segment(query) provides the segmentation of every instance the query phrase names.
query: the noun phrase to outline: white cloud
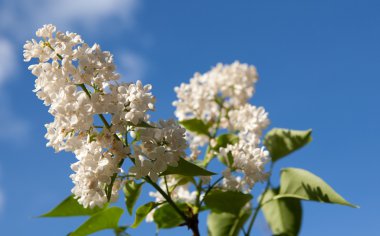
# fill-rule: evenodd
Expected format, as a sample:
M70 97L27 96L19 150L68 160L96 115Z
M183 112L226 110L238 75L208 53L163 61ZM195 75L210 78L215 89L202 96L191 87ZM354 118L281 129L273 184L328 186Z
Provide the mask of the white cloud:
M0 131L1 129L0 136L0 140L9 141L17 144L24 139L25 139L29 131L29 124L24 119L20 118L14 113L12 108L10 107L10 103L7 94L3 94L5 93L1 87L0 90ZM16 140L18 142L12 142Z
M123 21L127 26L131 27L134 22L134 15L136 11L138 0L78 0L65 0L53 1L45 0L42 10L44 12L49 12L48 17L55 19L64 24L77 23L79 22L86 23L86 25L92 25L96 26L96 23L108 17L116 17Z
M20 65L17 62L21 56L19 47L20 43L26 41L35 30L44 24L51 23L56 24L59 30L66 31L64 30L76 31L80 34L89 30L95 33L103 33L98 29L103 29L110 24L109 26L115 26L115 30L122 30L126 28L133 32L135 24L135 16L142 0L37 0L33 1L25 0L6 0L0 1L0 131L0 139L3 140L25 136L28 128L28 124L20 118L16 116L10 102L10 97L5 88L6 82L16 77L18 66L26 67L26 64ZM116 59L121 62L121 70L126 73L126 80L130 81L140 79L140 80L145 76L146 62L142 57L135 53L133 54L127 54L121 58ZM2 36L1 35L6 35L7 39Z
M0 36L0 88L4 83L7 79L8 79L12 72L16 67L17 61L16 62L15 52L13 46L10 41L6 40L8 39L2 38Z
M24 0L5 0L0 5L0 29L7 31L16 37L21 38L30 33L30 29L35 29L43 24L52 23L64 28L75 28L76 25L83 26L87 29L97 29L101 23L109 19L117 20L121 22L117 27L126 27L133 28L135 21L135 17L140 1L138 0L54 0L38 0L34 1Z
M18 63L17 64L16 54L13 46L9 40L0 37L0 131L0 139L9 140L14 140L25 135L28 129L27 123L19 118L13 114L6 92L4 88L5 83L11 78L13 78L12 75ZM0 198L1 201L1 195Z
M127 52L127 53L119 55L120 57L120 64L119 62L120 71L122 78L124 81L129 82L138 80L143 81L147 71L147 63L145 59L141 56L138 54L130 52Z

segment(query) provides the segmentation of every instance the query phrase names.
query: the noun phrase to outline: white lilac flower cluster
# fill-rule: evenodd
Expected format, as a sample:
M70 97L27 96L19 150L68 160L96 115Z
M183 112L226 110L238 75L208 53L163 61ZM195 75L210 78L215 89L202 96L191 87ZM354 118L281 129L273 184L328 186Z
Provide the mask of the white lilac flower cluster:
M237 61L229 65L219 64L208 72L204 74L197 73L190 80L189 84L181 84L180 87L175 88L178 100L172 104L177 108L175 113L180 121L195 118L201 120L206 124L211 124L210 129L210 133L218 133L217 129L226 129L229 133L237 134L239 141L234 144L228 144L227 147L222 148L214 154L225 158L228 164L228 155L233 156L233 163L229 163L229 167L223 172L224 178L222 184L223 188L244 191L249 191L256 182L264 180L267 176L264 169L265 164L269 161L269 153L260 144L260 139L263 131L269 124L268 114L263 107L256 107L249 104L248 101L253 95L255 91L254 86L258 79L258 77L255 67L246 64L242 64ZM200 154L200 147L209 142L212 145L216 141L207 136L189 132L187 136L194 159Z
M154 110L155 97L150 92L152 86L148 85L143 86L141 82L131 83L126 83L119 81L112 55L109 51L102 51L98 44L90 46L83 42L80 36L74 33L66 32L56 32L56 27L52 25L45 25L35 33L41 39L28 41L24 46L24 61L29 61L33 58L37 58L39 62L28 67L36 78L34 91L49 109L49 113L54 116L54 121L46 125L47 132L45 136L48 141L47 146L51 146L58 152L63 150L73 152L79 160L70 167L75 173L70 176L75 185L72 191L75 196L84 207L102 206L108 201L116 200L121 183L115 176L121 171L122 160L128 156L135 159L136 165L130 169L138 177L150 176L154 179L170 165L175 166L179 158L184 156L184 149L187 147L183 129L172 121L164 122L157 124L150 123L155 128L138 128L141 135L141 145L135 145L133 155L128 145L126 132L136 130L140 123L149 124L149 117L148 112ZM144 167L150 165L149 171Z
M141 143L138 145L134 145L134 152L132 156L135 158L135 163L136 165L130 168L129 172L134 173L137 179L147 175L154 181L158 180L158 174L166 170L168 166L177 166L180 157L185 157L185 152L184 151L187 147L187 143L184 137L186 130L172 120L161 121L153 127L142 129L137 131L140 137Z

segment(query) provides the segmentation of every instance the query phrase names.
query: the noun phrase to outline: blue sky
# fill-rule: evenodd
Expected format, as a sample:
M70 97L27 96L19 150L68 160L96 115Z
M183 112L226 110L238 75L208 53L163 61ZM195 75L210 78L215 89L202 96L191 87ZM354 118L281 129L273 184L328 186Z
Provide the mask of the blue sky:
M187 81L195 71L205 72L218 62L230 63L236 60L255 65L260 75L257 92L252 100L253 104L264 106L269 112L273 127L300 129L313 128L313 142L306 148L279 162L274 170L278 172L283 167L298 167L307 169L320 176L350 201L361 206L359 210L340 206L305 202L303 224L300 235L376 235L378 231L380 204L378 200L380 173L377 168L380 164L378 149L380 126L379 92L380 84L380 1L326 1L234 1L193 1L85 0L53 1L1 0L0 5L0 230L0 235L64 235L81 223L85 219L39 219L34 217L48 210L68 195L72 187L69 164L74 162L74 157L67 153L54 154L53 150L45 147L44 124L52 120L46 109L32 92L34 80L22 58L22 44L33 36L36 29L46 23L55 23L62 32L68 30L80 33L88 43L100 43L103 49L109 50L114 54L119 70L126 81L140 79L153 85L153 91L157 99L157 111L153 114L154 119L172 117L174 110L171 103L175 98L173 87ZM154 224L143 224L140 229L128 231L133 235L154 235L155 229ZM261 214L255 225L255 235L270 235ZM171 231L161 231L159 235L191 235L182 228ZM131 217L123 217L123 223L127 224L133 222ZM201 219L202 232L206 233L203 215ZM148 197L143 197L138 204L148 201ZM263 186L258 186L255 191L256 196ZM111 235L106 231L97 235ZM272 180L277 181L278 177L275 173Z

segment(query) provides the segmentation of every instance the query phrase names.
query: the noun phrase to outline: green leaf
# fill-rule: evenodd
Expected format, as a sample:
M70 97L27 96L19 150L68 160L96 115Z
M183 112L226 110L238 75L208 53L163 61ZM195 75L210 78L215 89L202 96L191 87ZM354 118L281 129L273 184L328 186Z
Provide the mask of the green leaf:
M165 172L161 173L161 176L175 174L186 176L208 176L215 175L215 173L209 171L203 168L199 167L199 166L188 161L183 158L179 158L178 166L176 167L169 166Z
M206 196L204 201L206 206L214 212L226 212L234 214L239 214L240 210L252 199L252 195L251 194L247 194L237 191L229 191L213 190Z
M239 214L240 215L237 215L225 212L219 213L215 212L211 212L208 216L207 220L208 230L208 235L211 236L235 236L239 235L239 232L251 214L251 209L247 208L243 208Z
M208 136L210 136L208 129L210 127L201 120L197 119L193 118L195 119L183 120L179 122L179 123L188 130L194 132L198 134L202 134Z
M228 134L223 134L219 136L215 139L216 143L216 144L213 148L215 151L219 151L220 148L224 148L227 147L228 144L234 144L238 142L239 140L238 136L234 135L236 134L232 134L226 133Z
M139 183L139 184L132 180L128 180L130 181L127 181L124 187L125 198L127 209L130 215L132 215L133 209L134 206L141 192L141 188L144 183L144 182Z
M160 207L155 210L153 217L154 221L157 225L158 228L172 228L178 226L184 222L183 218L181 217L171 205L166 203ZM177 203L177 205L181 211L186 211L188 208L187 204L183 203Z
M212 148L217 152L219 152L219 149L227 147L228 144L234 144L238 142L239 140L238 136L237 136L234 134L222 134L216 138L216 145ZM218 157L218 158L222 163L231 168L234 168L232 167L233 161L233 157L231 153L232 152L228 152L227 156L227 160L225 157L219 156ZM207 163L214 157L211 155L209 160L207 160Z
M156 127L151 125L148 123L144 121L141 121L136 125L129 121L127 121L126 124L132 126L136 127L149 128L156 128Z
M312 130L311 129L304 131L275 128L270 131L266 134L264 141L264 146L266 146L271 156L273 162L274 162L291 153L301 148L312 140L311 135Z
M175 179L175 184L171 186L169 186L169 190L170 192L175 191L173 190L179 186L185 185L190 182L191 182L196 185L197 184L194 178L194 177L189 176L175 175L171 175L170 177L174 179Z
M263 201L264 203L267 202L267 203L263 205L262 210L266 220L270 227L272 231L273 235L297 236L299 232L301 226L302 220L302 207L300 199L290 198L284 198L273 200L271 200L274 196L278 194L278 189L268 189L265 193Z
M277 199L286 197L297 198L301 199L328 203L332 203L344 205L353 207L357 207L347 201L330 187L330 186L319 177L306 170L295 168L286 168L281 171L280 190L279 195L274 198Z
M114 229L114 232L115 236L132 236L125 231L128 229L128 226L119 226L118 228Z
M139 207L136 211L136 217L133 224L132 223L131 228L137 228L138 226L145 218L149 213L150 212L156 207L157 207L157 203L153 202L149 202Z
M84 208L81 204L80 205L76 199L74 199L73 195L71 195L68 197L53 209L47 213L44 214L39 217L62 217L79 216L92 215L98 212L103 210L105 208L102 208L96 207L92 209L88 208Z
M85 236L102 230L109 229L117 229L119 220L123 212L123 209L116 207L112 207L107 209L106 209L93 215L85 222L82 225L69 235L72 236Z

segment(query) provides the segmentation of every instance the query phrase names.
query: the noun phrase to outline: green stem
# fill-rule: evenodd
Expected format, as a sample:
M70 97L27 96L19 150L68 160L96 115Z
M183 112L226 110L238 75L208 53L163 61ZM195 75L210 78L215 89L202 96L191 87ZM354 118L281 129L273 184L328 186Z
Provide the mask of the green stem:
M111 178L110 184L107 186L106 190L106 194L108 202L110 202L112 193L113 186L115 181L117 177L117 173L114 173ZM110 130L111 126L107 121L103 115L104 114L98 114L99 118L100 118L107 129ZM88 90L84 84L79 84L78 86L82 88L82 89L91 100L91 94ZM118 164L119 169L123 164L125 160L123 159L122 158ZM121 141L119 137L115 134L114 135L115 139L119 141ZM127 146L127 142L125 145Z
M256 207L252 217L249 224L248 229L244 234L245 236L249 236L256 218L259 212L259 211L263 205L263 201L266 193L270 186L270 175L267 180L265 188L263 192L257 207ZM269 171L271 175L271 171L272 173L274 163L272 161L270 165L270 169Z
M174 202L168 194L164 191L163 191L161 187L154 182L147 176L143 178L156 189L165 199L174 209L183 219L187 225L189 223L189 219L188 218L184 213L184 212L179 209L179 208Z
M210 186L209 187L206 191L204 196L200 203L200 207L204 201L205 198L212 189L224 178L223 176L219 178Z
M167 194L170 196L171 194L169 190L169 189L166 176L164 176L164 180Z

